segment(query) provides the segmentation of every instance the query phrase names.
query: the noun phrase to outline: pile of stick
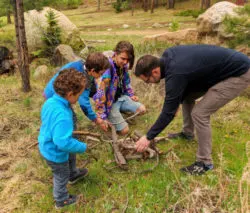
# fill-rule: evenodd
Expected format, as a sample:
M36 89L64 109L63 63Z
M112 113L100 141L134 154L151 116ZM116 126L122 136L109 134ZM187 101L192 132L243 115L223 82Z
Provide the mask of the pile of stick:
M118 137L116 131L114 127L112 127L112 140L108 141L112 146L115 160L118 166L123 169L127 169L127 160L136 159L147 159L156 157L159 152L159 151L155 145L158 142L167 140L167 138L165 137L156 137L151 143L150 147L146 149L143 153L139 153L137 152L135 147L136 143L142 135L137 131L135 131L131 134L128 135L124 138L118 139ZM75 136L76 135L82 135L86 136L85 142L86 140L87 144L89 142L100 142L100 139L101 135L97 133L93 133L82 131L74 131Z

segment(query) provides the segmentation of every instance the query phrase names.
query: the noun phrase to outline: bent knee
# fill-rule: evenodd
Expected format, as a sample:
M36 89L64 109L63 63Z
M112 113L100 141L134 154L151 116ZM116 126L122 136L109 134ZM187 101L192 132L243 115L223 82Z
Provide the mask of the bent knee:
M143 105L141 105L136 111L136 113L138 113L142 114L146 112L146 107Z
M119 135L125 135L129 132L129 128L127 125L125 128L120 131L117 131Z

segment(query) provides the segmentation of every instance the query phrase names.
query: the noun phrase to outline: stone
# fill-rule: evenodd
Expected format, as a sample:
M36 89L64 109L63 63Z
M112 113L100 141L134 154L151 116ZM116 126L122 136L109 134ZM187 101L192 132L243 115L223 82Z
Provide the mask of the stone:
M154 28L161 28L165 26L159 23L155 23L151 26Z
M52 10L55 14L57 18L58 26L61 28L62 42L72 45L84 46L85 44L83 40L82 40L80 36L80 32L76 25L71 22L64 14L54 9L48 7L44 7L43 10L39 11L35 10L31 10L29 11L24 13L25 22L26 36L27 40L28 48L30 52L35 51L41 48L43 45L42 37L44 29L48 26L46 15L49 10Z
M130 27L128 26L130 25L124 24L123 23L122 28L126 29Z
M198 33L196 29L194 28L189 28L187 29L181 30L173 32L167 32L165 33L148 36L146 36L144 37L144 41L164 41L172 43L176 43L178 44L181 42L196 42L198 37Z
M219 32L222 25L223 20L226 15L235 17L239 15L236 13L236 9L239 8L238 6L230 2L224 1L223 1L215 4L211 7L206 10L203 14L199 15L196 21L197 25L197 29L199 33L204 34L211 34L215 33L216 34Z
M52 56L52 61L55 66L61 66L65 64L73 61L80 60L81 58L75 54L73 50L69 45L62 44L58 46L57 46L54 53L53 58Z
M110 50L105 51L101 52L107 57L112 57L114 55L114 51Z
M35 70L33 75L34 79L38 79L43 77L47 75L49 72L49 70L47 66L45 65L42 65L38 66Z

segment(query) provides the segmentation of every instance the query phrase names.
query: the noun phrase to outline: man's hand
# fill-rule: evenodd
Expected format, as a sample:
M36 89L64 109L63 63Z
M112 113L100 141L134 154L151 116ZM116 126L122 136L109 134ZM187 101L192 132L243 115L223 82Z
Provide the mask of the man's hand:
M136 143L136 148L137 152L142 152L146 150L149 146L150 145L150 141L145 137L147 136L144 136L140 138Z
M138 102L139 99L138 96L132 96L130 97L133 101Z
M109 122L100 118L96 118L96 119L95 123L100 126L101 129L105 131L107 131L109 126Z

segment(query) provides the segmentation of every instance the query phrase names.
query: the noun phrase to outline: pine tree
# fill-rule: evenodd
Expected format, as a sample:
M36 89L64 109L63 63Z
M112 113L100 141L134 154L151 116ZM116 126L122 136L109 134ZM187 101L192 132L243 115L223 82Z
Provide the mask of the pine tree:
M42 37L43 42L44 40L45 47L43 51L46 56L52 56L54 52L54 50L61 42L61 30L59 26L58 25L56 18L57 18L55 12L54 14L53 10L49 10L46 15L48 26L45 31Z

